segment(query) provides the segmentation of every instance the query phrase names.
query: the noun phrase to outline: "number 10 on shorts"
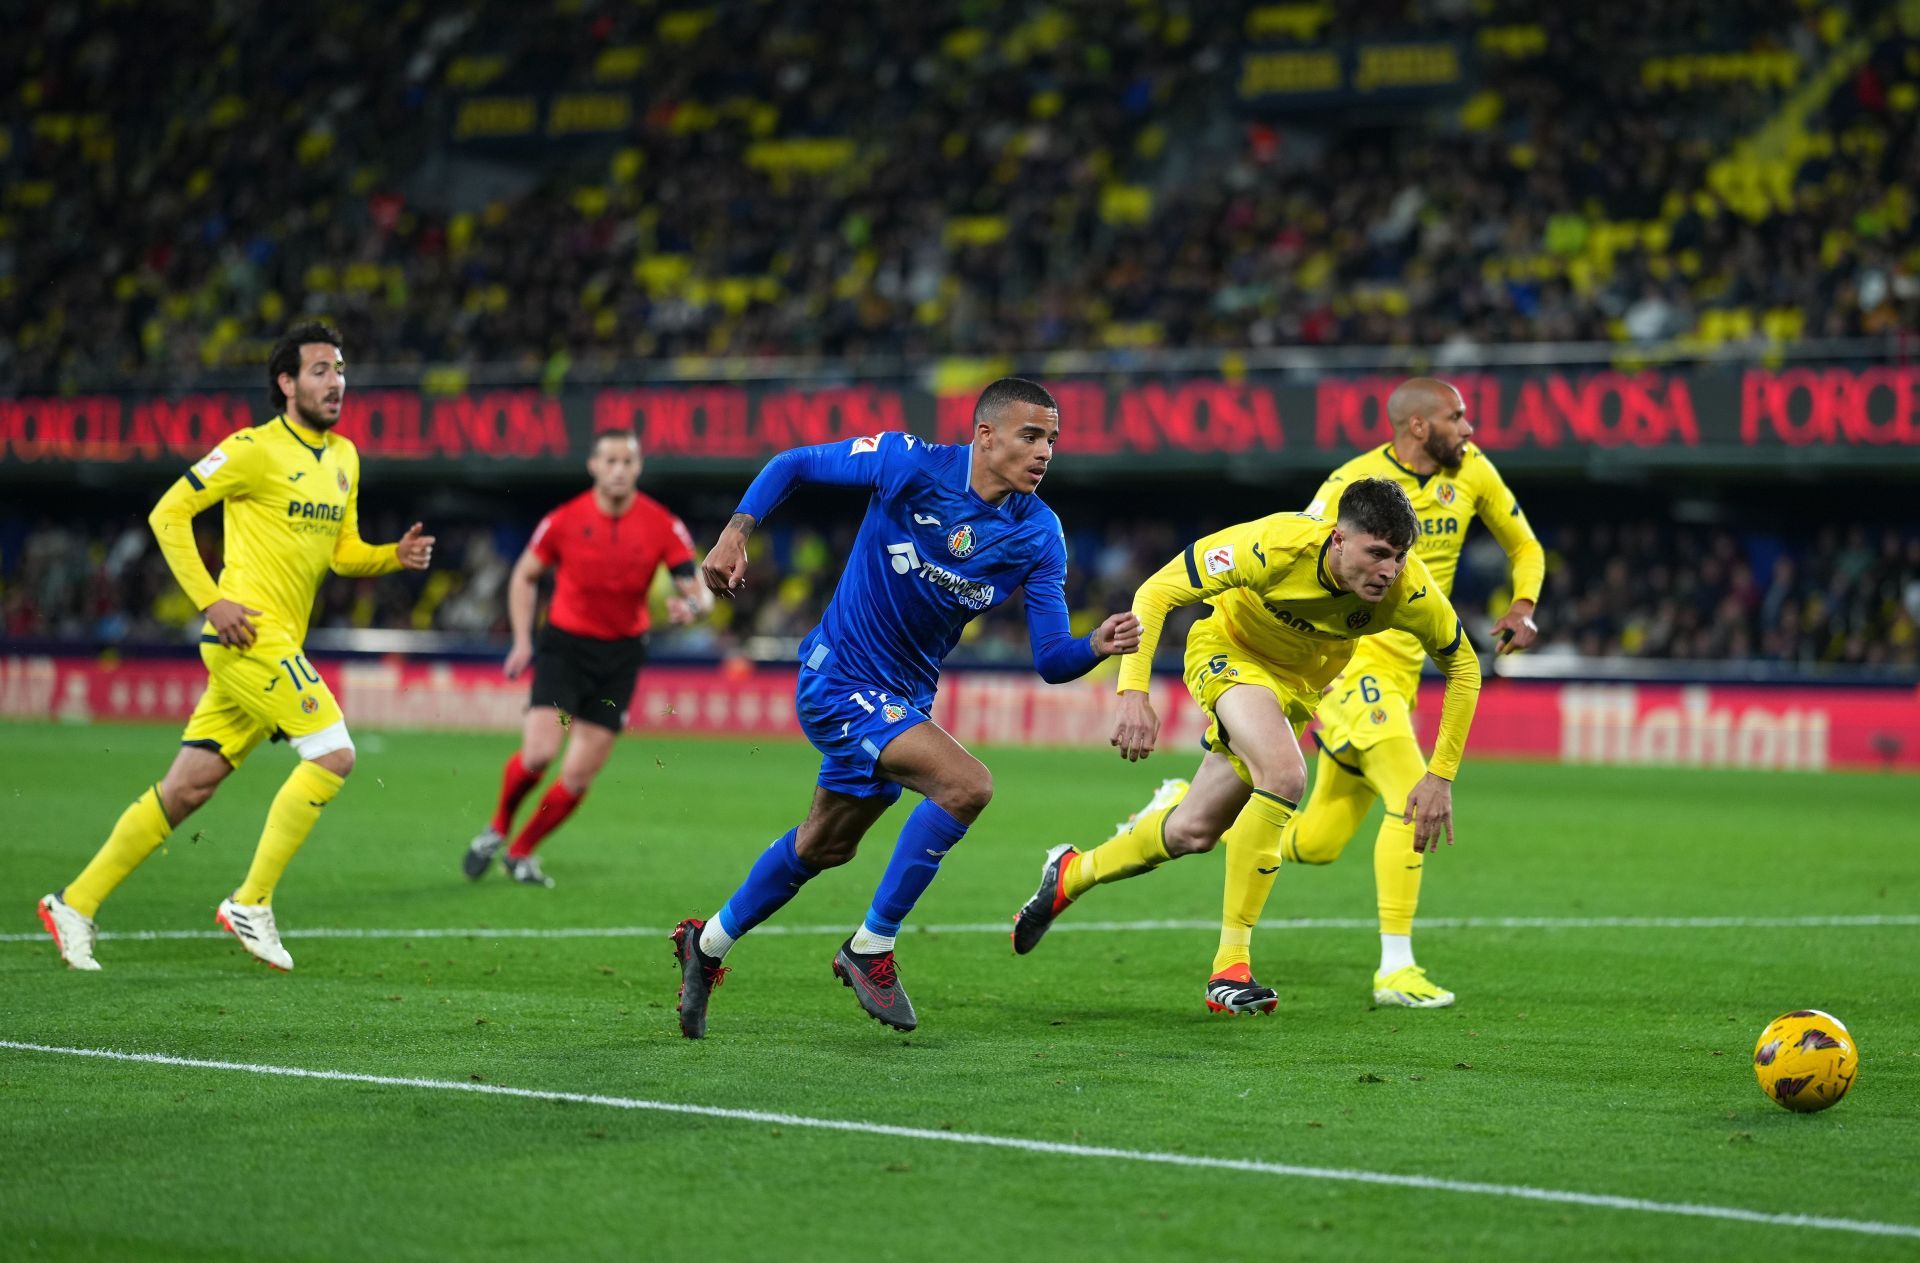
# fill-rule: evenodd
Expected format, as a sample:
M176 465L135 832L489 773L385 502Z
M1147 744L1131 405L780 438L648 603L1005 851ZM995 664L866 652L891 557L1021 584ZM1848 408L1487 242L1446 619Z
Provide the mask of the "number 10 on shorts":
M303 690L306 684L319 684L321 679L302 654L297 654L281 658L278 664L285 672L297 690Z

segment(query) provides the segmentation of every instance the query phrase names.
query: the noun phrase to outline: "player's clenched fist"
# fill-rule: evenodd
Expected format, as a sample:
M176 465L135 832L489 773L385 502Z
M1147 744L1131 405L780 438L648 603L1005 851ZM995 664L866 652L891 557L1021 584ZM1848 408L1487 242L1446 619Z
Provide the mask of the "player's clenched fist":
M735 593L745 585L744 577L748 562L747 551L747 532L738 525L740 519L747 515L737 514L734 521L726 527L702 564L702 574L708 588L718 597L731 600ZM747 518L749 529L753 519Z
M1121 693L1121 704L1111 744L1118 748L1121 757L1129 761L1137 761L1148 756L1155 747L1160 722L1145 692L1129 690Z
M1140 640L1141 628L1138 618L1129 611L1109 616L1094 633L1091 640L1094 650L1103 655L1123 655L1132 653L1137 650Z

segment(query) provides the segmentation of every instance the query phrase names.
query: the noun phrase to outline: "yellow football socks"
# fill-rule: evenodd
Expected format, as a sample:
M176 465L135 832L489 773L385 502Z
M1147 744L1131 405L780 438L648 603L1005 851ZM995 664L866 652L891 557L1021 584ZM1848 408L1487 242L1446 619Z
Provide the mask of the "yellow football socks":
M154 785L122 812L106 842L82 872L65 887L62 897L67 904L91 919L105 898L170 835L172 827L160 803L158 787Z
M269 904L276 884L317 821L323 808L337 794L345 779L311 761L302 761L297 765L274 798L246 880L232 896L235 902L245 905Z
M1427 770L1416 745L1408 740L1389 740L1364 752L1367 777L1379 790L1386 811L1375 840L1374 863L1381 934L1410 935L1418 902L1425 857L1413 849L1414 824L1402 822L1407 798Z
M1093 886L1125 879L1148 871L1169 859L1164 836L1164 824L1178 802L1157 810L1141 813L1100 846L1078 854L1070 860L1063 877L1063 884L1069 899L1077 899Z
M1305 806L1291 818L1282 840L1282 856L1285 861L1327 865L1337 859L1371 807L1376 794L1366 779L1344 769L1323 751L1319 756L1311 793Z
M1281 861L1280 850L1282 837L1297 804L1257 788L1223 837L1226 870L1220 943L1212 968L1215 976L1236 965L1250 965L1250 937L1268 898Z

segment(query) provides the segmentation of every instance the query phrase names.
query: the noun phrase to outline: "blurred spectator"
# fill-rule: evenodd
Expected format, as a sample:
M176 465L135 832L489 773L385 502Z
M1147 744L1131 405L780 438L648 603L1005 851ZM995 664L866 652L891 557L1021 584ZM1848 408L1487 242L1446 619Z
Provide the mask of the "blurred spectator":
M1550 553L1536 653L1579 656L1920 667L1920 534L1909 528L1827 527L1808 537L1711 529L1641 517L1617 523L1536 525ZM114 643L182 642L199 624L158 554L144 524L23 522L0 519L0 614L6 636ZM375 583L335 578L323 585L314 627L433 629L475 646L505 642L504 579L526 533L479 523L441 525L435 571ZM655 651L784 659L820 617L857 524L842 521L823 528L801 521L775 521L753 537L746 587L735 601L721 603L712 622L683 631L656 625ZM1176 554L1196 527L1163 520L1070 528L1069 606L1079 633L1128 604L1138 583ZM1470 543L1454 595L1464 617L1482 629L1506 606L1504 555L1482 535ZM968 628L955 661L1023 664L1030 656L1019 596ZM1163 643L1162 666L1177 666L1185 629L1204 607L1178 612ZM217 532L203 524L203 555L218 569ZM712 540L722 522L689 522L697 541ZM401 522L376 523L391 538Z
M1658 5L1558 5L1520 0L1365 0L1331 5L1065 0L1056 6L723 1L670 12L612 0L276 9L268 18L231 5L56 0L27 8L0 48L0 187L0 390L65 391L258 367L269 340L302 311L339 319L356 365L495 364L533 380L681 355L912 356L1157 345L1446 345L1449 359L1508 340L1600 339L1696 346L1920 330L1920 265L1911 176L1920 166L1920 41L1873 0L1670 0ZM1250 47L1400 37L1458 40L1473 52L1465 102L1252 116L1238 96L1240 58ZM453 133L470 96L616 92L632 104L627 127L599 138L470 152Z

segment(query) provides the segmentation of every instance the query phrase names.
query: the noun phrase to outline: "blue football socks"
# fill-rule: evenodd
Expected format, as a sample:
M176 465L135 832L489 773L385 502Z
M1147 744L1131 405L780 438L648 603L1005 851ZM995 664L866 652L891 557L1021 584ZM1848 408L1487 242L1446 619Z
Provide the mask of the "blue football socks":
M932 800L923 800L908 816L864 923L866 931L885 940L895 937L902 922L934 879L942 858L965 834L968 828Z
M755 862L746 879L721 909L716 919L729 940L738 938L782 908L816 872L799 858L796 847L796 830L789 830L767 848Z

